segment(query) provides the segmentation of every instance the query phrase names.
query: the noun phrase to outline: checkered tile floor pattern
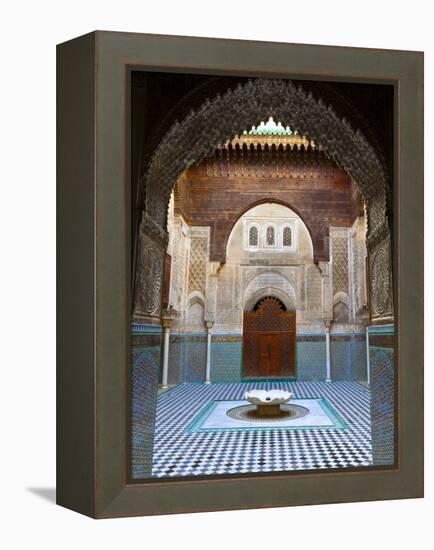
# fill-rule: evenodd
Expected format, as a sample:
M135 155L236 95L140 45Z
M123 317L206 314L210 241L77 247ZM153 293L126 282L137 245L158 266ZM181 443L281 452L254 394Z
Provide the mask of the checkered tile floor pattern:
M253 382L255 383L182 384L162 394L158 398L152 477L197 476L223 474L358 467L372 465L370 422L370 394L368 389L355 382ZM192 421L209 402L215 400L241 400L246 390L254 388L261 389L281 388L291 391L296 398L324 397L348 425L346 430L331 429L250 431L207 433L188 433L187 428Z

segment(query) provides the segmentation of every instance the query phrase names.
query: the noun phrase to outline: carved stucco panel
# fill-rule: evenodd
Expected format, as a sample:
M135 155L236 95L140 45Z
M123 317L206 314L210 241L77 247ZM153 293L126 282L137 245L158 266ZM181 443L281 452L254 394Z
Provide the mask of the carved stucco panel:
M392 268L391 255L390 238L387 238L377 246L377 247L370 255L370 283L371 299L371 319L378 322L383 321L387 322L393 320L393 303L392 280Z
M140 234L139 245L139 249L138 268L136 273L135 298L134 317L139 319L154 318L159 319L161 315L162 292L163 282L165 249L161 247L160 243L154 243L147 235Z

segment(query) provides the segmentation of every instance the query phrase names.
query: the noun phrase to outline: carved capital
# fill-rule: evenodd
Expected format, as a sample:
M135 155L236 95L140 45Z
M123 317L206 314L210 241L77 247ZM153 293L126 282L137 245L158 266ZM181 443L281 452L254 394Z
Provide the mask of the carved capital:
M330 274L330 262L320 261L318 262L318 266L322 276L325 277L329 276Z
M218 273L221 268L223 264L220 262L212 261L214 262L209 262L209 276L210 276L214 277L218 275Z
M162 309L161 314L163 324L167 322L168 326L170 325L171 321L178 319L180 316L180 312L175 309L171 307L166 309Z

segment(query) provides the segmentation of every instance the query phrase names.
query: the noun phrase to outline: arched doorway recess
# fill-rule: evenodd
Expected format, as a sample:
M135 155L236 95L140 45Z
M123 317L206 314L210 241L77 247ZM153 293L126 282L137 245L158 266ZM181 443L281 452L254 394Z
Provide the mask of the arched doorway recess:
M244 312L243 327L243 378L291 378L296 376L296 310L288 310L282 301L273 296L267 296L260 299L253 307L251 311Z

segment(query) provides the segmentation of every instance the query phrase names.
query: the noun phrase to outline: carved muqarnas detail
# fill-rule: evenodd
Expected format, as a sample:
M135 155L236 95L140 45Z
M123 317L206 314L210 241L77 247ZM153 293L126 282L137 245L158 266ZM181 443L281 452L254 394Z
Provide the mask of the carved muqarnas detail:
M151 245L147 245L142 251L139 276L139 294L141 305L143 312L149 315L155 315L159 310L161 303L162 282L163 268L163 259L161 253Z
M391 285L390 262L388 251L382 248L376 252L372 262L371 275L372 307L374 314L380 316L391 313Z

